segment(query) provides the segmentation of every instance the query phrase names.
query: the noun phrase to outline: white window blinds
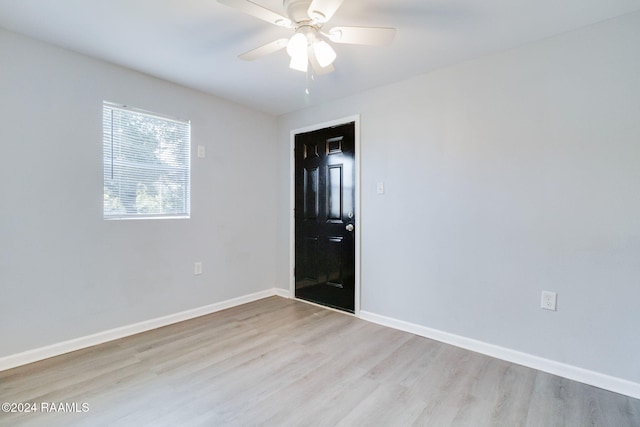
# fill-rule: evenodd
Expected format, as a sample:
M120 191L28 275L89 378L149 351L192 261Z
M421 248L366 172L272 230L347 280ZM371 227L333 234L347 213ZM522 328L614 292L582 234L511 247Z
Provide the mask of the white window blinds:
M104 219L146 218L188 218L190 213L190 122L160 115L125 106L104 102L103 109Z

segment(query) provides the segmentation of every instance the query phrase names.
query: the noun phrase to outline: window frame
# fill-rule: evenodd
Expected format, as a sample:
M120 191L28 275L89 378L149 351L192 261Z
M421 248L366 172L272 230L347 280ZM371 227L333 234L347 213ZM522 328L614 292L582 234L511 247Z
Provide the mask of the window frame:
M129 213L109 213L106 208L107 198L103 198L103 220L111 221L126 220L165 219L189 219L191 215L191 121L184 119L131 106L107 101L103 101L102 115L103 183L103 196L107 196L107 181L108 159L113 174L114 162L113 146L114 140L113 115L107 118L107 112L112 112L116 110L150 117L154 120L161 120L178 124L187 128L183 132L186 146L180 151L186 161L183 166L157 165L148 165L155 170L178 172L184 175L184 179L178 181L185 186L182 201L184 208L177 212L151 213L147 212ZM107 158L108 144L111 145L111 158ZM110 124L109 130L106 125Z

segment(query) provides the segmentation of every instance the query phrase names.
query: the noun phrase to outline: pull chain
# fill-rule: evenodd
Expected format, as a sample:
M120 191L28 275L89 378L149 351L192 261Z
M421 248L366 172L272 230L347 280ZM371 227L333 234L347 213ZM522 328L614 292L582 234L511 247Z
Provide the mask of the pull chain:
M310 94L309 86L310 80L313 81L315 81L315 74L309 72L308 68L306 74L306 83L305 94L308 95Z

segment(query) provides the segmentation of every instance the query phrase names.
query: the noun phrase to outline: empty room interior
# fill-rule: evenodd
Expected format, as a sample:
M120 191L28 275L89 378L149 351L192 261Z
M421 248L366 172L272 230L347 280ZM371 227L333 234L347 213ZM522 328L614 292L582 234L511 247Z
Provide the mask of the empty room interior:
M0 426L316 426L640 426L640 0L473 1L469 0L107 0L0 0L0 403Z

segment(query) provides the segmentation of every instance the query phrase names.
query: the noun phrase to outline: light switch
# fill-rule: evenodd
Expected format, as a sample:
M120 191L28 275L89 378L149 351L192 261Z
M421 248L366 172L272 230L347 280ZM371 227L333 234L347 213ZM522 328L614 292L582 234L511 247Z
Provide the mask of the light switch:
M377 194L381 195L384 194L385 191L384 186L384 181L383 183L382 181L377 183Z

